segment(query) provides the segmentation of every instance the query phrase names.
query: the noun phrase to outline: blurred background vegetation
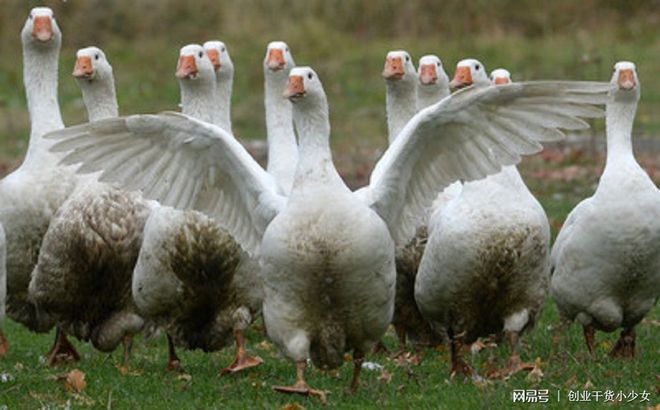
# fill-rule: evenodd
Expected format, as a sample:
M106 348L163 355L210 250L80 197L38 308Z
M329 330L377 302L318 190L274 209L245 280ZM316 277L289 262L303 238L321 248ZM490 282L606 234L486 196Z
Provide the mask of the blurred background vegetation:
M386 134L383 80L380 75L386 52L392 49L407 49L417 61L422 54L435 53L441 57L450 76L457 61L466 57L477 57L490 69L502 66L510 69L515 80L542 79L574 79L609 80L614 61L625 59L636 61L643 86L642 100L637 118L636 132L646 135L660 134L660 1L570 0L540 1L526 0L462 1L408 0L404 1L342 0L225 0L198 0L191 2L176 0L56 0L46 1L2 0L0 16L0 162L5 163L3 174L18 163L26 149L29 125L22 82L20 31L31 6L45 5L54 9L63 37L60 70L60 98L65 124L75 124L86 119L79 90L71 77L75 52L80 47L94 45L104 49L115 70L121 113L126 114L176 109L178 101L178 85L173 75L180 45L219 38L227 43L236 68L232 110L235 134L243 138L264 138L262 61L267 43L272 40L287 41L298 64L314 66L322 78L330 100L334 148L340 152L359 153L386 145Z

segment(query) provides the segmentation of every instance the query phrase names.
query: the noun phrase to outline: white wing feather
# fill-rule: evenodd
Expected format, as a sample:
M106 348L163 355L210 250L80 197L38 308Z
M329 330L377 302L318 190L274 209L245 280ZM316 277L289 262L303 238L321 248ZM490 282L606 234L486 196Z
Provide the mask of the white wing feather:
M412 237L438 192L457 180L466 181L479 179L499 171L503 165L511 165L520 161L520 156L536 153L542 149L540 142L558 140L564 136L560 129L573 130L587 128L588 124L578 117L590 118L601 117L604 112L595 105L607 103L610 84L597 82L530 82L479 88L473 87L460 91L421 111L413 117L376 165L368 187L359 196L386 221L396 242L405 244Z
M138 115L109 119L68 128L49 134L47 138L61 140L53 146L52 151L69 152L62 161L63 165L81 163L79 171L87 173L101 171L100 181L118 183L127 190L140 189L146 197L180 209L196 209L214 218L229 231L248 252L254 253L259 245L265 228L284 205L285 198L281 196L275 182L233 137L220 128L184 115L172 112L153 115Z

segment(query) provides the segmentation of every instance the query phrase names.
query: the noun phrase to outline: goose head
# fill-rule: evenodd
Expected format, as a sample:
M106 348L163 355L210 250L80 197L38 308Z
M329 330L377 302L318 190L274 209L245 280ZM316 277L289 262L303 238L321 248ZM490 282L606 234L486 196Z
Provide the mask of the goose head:
M296 66L289 48L285 42L279 41L273 41L268 44L263 64L265 72L279 72L288 73L291 68Z
M491 83L495 85L504 85L508 84L512 82L510 73L507 69L498 68L500 69L493 70L490 75Z
M416 72L411 57L408 52L400 50L388 52L382 74L386 81L398 81L403 80L407 82L414 83L416 76Z
M49 47L53 44L59 46L61 43L61 32L56 22L52 9L45 7L35 7L30 12L21 33L23 44L29 44L44 47Z
M639 81L635 64L628 61L620 61L615 64L611 81L612 85L614 86L611 92L615 100L620 101L632 100L636 101L639 100L641 94Z
M91 83L95 80L100 80L112 77L112 68L102 50L96 47L86 47L78 50L76 54L76 63L72 75L79 81L86 81Z
M448 78L444 70L440 58L434 55L426 55L420 58L418 68L418 78L420 85L427 86L448 87Z
M195 44L190 44L181 48L175 76L180 80L193 80L214 78L215 77L213 64L202 46Z
M283 96L295 104L305 101L305 105L312 105L321 102L325 99L325 93L322 85L317 75L313 69L309 67L295 67L290 71L286 90L284 92Z
M453 80L450 83L450 88L455 91L456 90L473 85L480 86L485 86L490 85L490 81L487 76L485 67L481 62L475 59L465 59L458 62Z
M233 63L230 57L227 46L222 41L212 40L204 43L203 48L208 56L218 77L233 77L234 68Z

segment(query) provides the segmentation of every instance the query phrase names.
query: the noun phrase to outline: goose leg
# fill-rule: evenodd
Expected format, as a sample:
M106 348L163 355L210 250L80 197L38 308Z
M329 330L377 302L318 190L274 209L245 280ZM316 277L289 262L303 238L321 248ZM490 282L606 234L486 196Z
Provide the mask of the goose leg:
M389 349L387 348L382 340L379 340L374 346L372 352L374 354L379 354L383 353L385 354L389 354Z
M458 374L468 377L474 380L480 379L477 373L472 366L465 361L462 356L462 348L464 344L463 339L463 335L454 335L450 332L450 344L452 368L451 367L450 377L453 378Z
M10 345L8 340L4 334L2 330L0 330L0 358L4 357L7 353L9 349Z
M122 338L123 352L123 359L122 364L118 366L121 373L125 375L128 374L129 370L128 364L133 343L133 334L127 334Z
M53 346L47 355L47 361L50 366L56 366L68 362L76 362L80 360L80 355L72 344L68 340L65 332L58 327L56 329L56 339Z
M174 343L169 333L167 333L168 347L169 359L168 357L167 369L168 371L179 372L183 372L183 368L182 368L180 360L177 355L175 349Z
M610 355L613 357L630 358L634 358L635 354L635 348L636 334L633 326L629 328L625 328L621 333L620 337L617 342L613 349L611 350Z
M355 350L353 360L354 365L352 382L348 391L350 395L356 393L359 387L359 380L362 368L362 365L364 361L364 353L359 350Z
M264 362L261 358L248 355L245 345L245 341L244 330L240 328L235 328L234 333L237 350L236 359L231 365L222 370L221 375L224 375L230 373L235 373L245 369L261 365Z
M594 357L595 359L595 352L594 348L595 342L595 328L591 325L586 325L584 326L583 327L583 331L584 337L589 353L593 360Z
M507 331L506 336L510 346L511 351L511 355L509 360L508 367L501 371L496 371L493 377L508 377L523 370L530 371L535 368L533 364L523 362L520 357L519 350L520 343L519 340L519 332L513 331Z
M304 379L304 374L306 367L306 360L296 362L297 375L297 379L296 383L292 386L273 386L273 390L284 393L294 394L298 394L318 397L323 404L327 404L327 396L325 391L319 390L311 389Z

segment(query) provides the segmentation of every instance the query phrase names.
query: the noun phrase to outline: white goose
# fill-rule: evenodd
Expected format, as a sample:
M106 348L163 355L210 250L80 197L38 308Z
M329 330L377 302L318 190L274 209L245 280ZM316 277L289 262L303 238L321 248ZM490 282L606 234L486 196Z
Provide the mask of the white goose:
M423 315L438 329L445 328L451 340L452 374L459 372L476 378L476 372L461 358L460 351L463 344L475 342L476 338L504 331L511 345L512 353L508 368L502 373L511 374L527 367L521 363L518 351L519 333L533 324L542 306L547 286L550 231L544 210L525 185L515 166L506 166L500 173L489 176L482 180L465 183L459 195L432 215L429 225L429 239L420 266L415 285L415 298ZM458 64L454 85L485 87L489 82L484 66L474 60L464 60ZM563 118L562 125L569 129L587 128L587 124L580 120ZM580 114L598 116L602 111L584 109ZM537 112L535 106L529 105L528 112ZM554 109L549 106L546 115L550 116ZM557 111L562 112L563 107L557 106ZM510 88L513 84L501 88Z
M416 85L417 79L415 67L409 54L406 51L399 50L388 52L382 75L386 81L386 108L388 128L388 141L391 146L401 131L411 118L415 115L416 111L417 92Z
M38 7L31 10L21 33L24 64L23 70L31 127L29 146L25 159L19 168L0 182L0 222L4 227L6 238L6 280L7 294L6 307L9 317L38 332L46 332L54 325L53 320L47 315L37 313L34 306L28 299L28 287L32 270L36 264L42 239L55 212L73 190L78 179L71 168L57 165L61 156L48 151L54 142L41 138L45 133L63 128L57 96L58 57L62 39L61 33L51 9L44 7ZM55 353L75 359L74 351L64 349Z
M656 303L660 293L660 192L649 177L635 160L632 148L631 133L641 88L634 63L622 61L615 65L611 82L613 87L606 111L607 153L606 165L594 195L578 204L568 217L555 242L552 253L552 267L551 292L563 317L576 320L583 326L585 339L590 353L594 356L595 330L610 332L622 327L621 336L611 352L612 356L635 357L635 327Z
M169 352L168 369L181 371L181 363L175 351L175 345L207 351L215 351L225 347L233 334L236 342L237 356L233 364L224 369L223 373L235 372L261 364L263 360L247 355L244 332L261 310L262 288L258 280L258 265L255 259L249 257L226 231L220 228L214 219L199 212L190 210L182 211L165 206L154 210L147 221L142 247L134 273L132 289L135 302L143 315L164 327L168 334ZM209 122L217 118L226 118L230 91L225 84L232 78L221 73L227 68L233 70L227 63L213 64L213 53L207 54L199 45L188 45L181 49L176 75L179 79L183 113ZM228 55L226 48L219 46L219 56ZM226 105L215 105L214 101L227 101ZM214 87L217 78L219 88ZM217 93L224 94L217 99Z
M420 58L418 66L417 98L416 105L418 111L431 105L436 103L450 94L449 85L449 79L444 69L440 58L435 55L426 55Z
M44 237L37 264L32 274L29 292L39 309L54 317L62 330L84 341L91 341L95 348L105 352L113 351L120 343L124 343L124 358L123 367L127 366L133 336L142 328L143 321L136 313L130 291L132 272L136 263L146 219L153 205L136 192L126 192L110 185L91 179L80 183L54 216ZM88 47L78 51L73 75L80 86L90 122L116 117L118 109L112 68L102 50L95 47ZM57 357L52 354L48 360L55 364Z
M328 106L321 83L313 69L302 67L291 70L286 95L293 103L293 118L299 137L299 160L291 194L287 199L278 193L273 180L231 135L217 127L180 114L138 115L68 128L50 135L59 141L54 150L71 151L64 163L83 162L89 171L104 170L101 179L119 181L128 186L141 187L145 195L180 208L194 208L218 218L251 255L259 250L265 286L263 313L268 334L297 365L297 383L290 387L275 387L280 391L323 396L323 392L311 389L303 379L308 357L323 368L341 365L345 349L354 349L354 373L352 388L357 388L364 351L383 335L392 317L394 292L394 244L408 241L415 232L414 217L431 204L438 191L455 179L475 179L500 170L500 163L511 164L519 160L519 154L539 151L539 140L563 136L556 127L574 123L575 115L590 111L591 104L604 103L608 84L581 82L520 83L505 87L469 88L415 115L375 167L368 188L359 195L346 188L332 162L329 144ZM123 142L105 151L115 134L127 135ZM545 116L559 107L562 114ZM173 181L171 175L182 175Z
M215 40L211 40L203 43L203 48L214 67L216 80L215 85L214 108L212 122L232 134L231 113L231 98L233 85L234 71L234 67L227 48L224 42Z
M5 303L6 301L6 243L4 230L0 223L0 358L4 357L8 352L10 345L2 329L2 325L5 319L6 307Z
M291 52L287 44L281 41L274 41L269 43L263 65L265 81L265 108L268 148L268 158L267 171L277 181L283 192L289 193L292 187L298 158L298 148L293 127L291 102L282 97L282 92L286 88L289 72L295 65Z

